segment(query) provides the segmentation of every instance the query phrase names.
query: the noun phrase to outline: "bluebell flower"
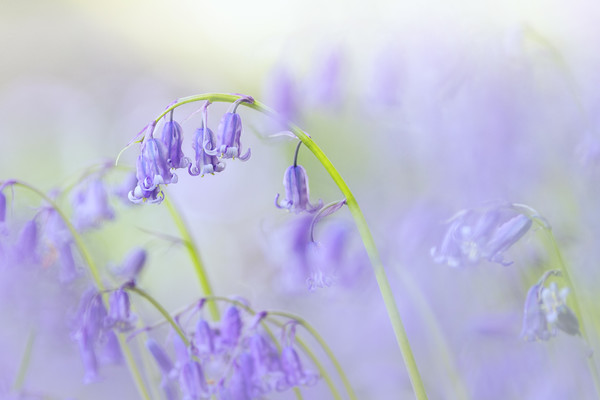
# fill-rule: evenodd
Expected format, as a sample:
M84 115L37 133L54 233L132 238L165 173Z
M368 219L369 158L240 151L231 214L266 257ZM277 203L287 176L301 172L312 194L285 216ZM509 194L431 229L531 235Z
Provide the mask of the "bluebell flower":
M146 342L146 346L154 359L160 371L162 376L160 385L165 394L167 400L176 400L180 399L177 388L173 380L176 375L176 372L173 363L170 358L164 350L155 340L150 338Z
M107 316L105 319L105 325L107 328L116 329L121 332L129 331L134 328L135 316L131 314L131 306L128 292L122 288L119 288L111 293L109 299L109 311Z
M477 263L481 260L486 260L504 265L509 265L513 262L504 260L504 252L525 235L532 225L532 219L508 205L504 204L479 210L463 210L456 214L448 221L449 225L441 245L431 249L431 254L435 262L444 263L453 267Z
M214 354L216 349L215 342L216 336L214 331L206 320L202 318L200 318L196 326L193 343L195 348L200 356L204 356Z
M522 329L520 336L523 339L528 341L547 340L553 335L548 329L548 326L545 313L542 307L542 302L540 297L540 293L542 289L542 284L538 283L529 289L525 302Z
M171 172L167 162L165 150L161 142L151 137L147 137L142 143L141 152L137 160L137 170L136 174L138 181L137 187L129 193L129 198L132 202L137 203L147 200L151 203L158 203L162 201L165 196L160 188L161 184L177 183L177 176Z
M318 375L311 371L305 370L299 357L295 349L290 345L283 347L281 354L281 368L284 374L282 380L278 385L280 389L283 388L305 385L313 385L318 379Z
M113 272L118 276L125 278L128 281L134 281L138 277L146 262L147 257L147 253L145 249L141 247L135 247L126 254L124 259L119 266L115 268Z
M223 171L225 168L225 164L219 160L215 154L216 146L216 141L213 133L205 124L203 126L197 129L196 132L193 143L193 147L196 155L195 160L196 162L194 166L190 165L189 169L189 173L194 176L200 175L203 176L206 174L212 174Z
M104 185L101 179L95 178L83 183L75 190L71 199L73 210L72 221L77 230L84 231L91 228L98 228L101 222L114 219L114 212L108 201L108 194Z
M221 321L221 343L226 347L235 347L240 339L242 331L242 322L240 314L238 308L234 306L230 306L226 311Z
M4 223L5 222L6 214L6 198L3 192L0 191L0 223Z
M173 114L171 111L170 116L170 120L166 122L163 127L161 140L165 147L166 152L165 155L167 166L172 169L185 168L190 164L190 160L184 155L182 148L183 137L182 128L179 123L173 120Z
M16 243L14 247L16 260L21 261L27 261L38 262L38 228L37 223L34 219L27 221L19 233Z
M209 394L209 390L203 370L199 362L191 359L182 366L179 377L181 390L184 396L183 397L184 400L198 400L208 398Z
M251 150L249 147L245 154L241 155L242 150L241 145L242 122L240 115L235 112L226 112L222 118L218 127L219 144L215 152L205 148L205 150L208 154L215 155L217 154L226 159L233 159L238 158L242 161L247 161L251 155Z
M570 335L580 335L579 323L578 319L574 312L567 306L566 299L569 292L569 288L558 289L557 283L553 282L547 287L542 289L541 294L541 298L543 305L543 310L546 316L546 320L553 328L557 328L562 331Z
M281 209L287 209L292 212L296 213L305 212L314 212L320 209L323 205L321 198L316 205L311 204L309 200L309 193L308 178L305 169L299 165L292 165L285 171L283 183L285 189L286 197L283 203L279 203L279 195L278 193L275 199L275 206Z

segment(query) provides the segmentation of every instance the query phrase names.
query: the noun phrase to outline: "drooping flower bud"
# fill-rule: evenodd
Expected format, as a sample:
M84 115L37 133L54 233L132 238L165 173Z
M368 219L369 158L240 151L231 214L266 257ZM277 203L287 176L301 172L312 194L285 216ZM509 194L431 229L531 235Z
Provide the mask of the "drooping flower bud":
M312 205L309 200L309 193L308 178L305 169L299 165L292 165L285 171L283 183L285 189L286 197L282 204L279 203L279 195L278 193L275 199L275 206L281 209L284 208L295 213L299 213L304 211L311 212L319 210L324 205L321 199L316 205Z
M136 174L138 181L136 188L129 193L129 199L136 204L147 199L150 203L161 202L164 197L159 185L173 183L177 183L177 176L171 172L166 157L165 151L161 142L153 138L149 138L144 140L141 147L141 153L138 157L137 162L137 170Z
M242 153L241 144L242 123L240 115L234 112L226 112L222 118L218 127L219 145L216 152L211 151L207 151L208 154L217 154L226 159L233 159L238 158L242 161L245 161L249 159L251 155L251 149L248 149L244 155L239 155Z
M181 168L185 168L190 164L190 160L186 157L184 155L182 148L183 137L182 128L179 123L171 119L164 124L161 138L166 150L166 154L165 154L167 166L174 169Z
M205 376L201 365L196 361L190 360L185 364L183 365L180 375L180 387L184 395L184 399L195 400L205 399L209 392Z
M117 329L119 331L124 332L133 329L133 323L137 318L131 314L131 307L129 295L127 291L121 288L120 288L111 293L109 300L109 312L105 322L106 327Z
M209 355L215 353L215 336L213 331L207 321L202 318L200 318L196 326L194 337L194 343L195 347L200 355Z
M101 179L94 179L81 185L74 193L72 198L73 214L73 223L77 229L83 231L92 228L97 228L102 221L114 219L114 213L108 201L108 195L104 185Z
M147 253L145 249L140 247L135 247L127 253L127 254L119 267L114 271L116 275L126 278L128 280L135 280L143 268L146 262L147 257Z
M0 193L0 223L2 223L5 221L6 213L6 199L5 195L1 192Z
M221 341L224 346L229 347L235 347L241 335L242 329L242 322L240 314L238 308L234 306L230 306L226 311L221 322Z
M206 174L212 174L223 171L225 168L225 164L219 161L216 155L216 141L213 132L208 127L204 126L197 129L196 132L193 143L193 147L196 154L195 159L196 162L194 166L190 165L189 169L189 173L194 176L200 175L203 176Z

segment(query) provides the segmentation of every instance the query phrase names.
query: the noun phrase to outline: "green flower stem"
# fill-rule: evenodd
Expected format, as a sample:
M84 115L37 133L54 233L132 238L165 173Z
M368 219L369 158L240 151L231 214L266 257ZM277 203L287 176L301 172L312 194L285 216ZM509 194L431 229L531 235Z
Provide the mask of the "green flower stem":
M335 400L343 400L333 381L322 364L306 344L299 337L294 338L298 344L315 365L326 382ZM269 314L278 315L294 319L304 327L310 326L311 330L307 329L319 342L330 357L336 368L339 364L328 347L325 342L316 331L305 321L291 314L280 312L271 313L267 311L267 320L279 327L283 327L285 325L278 320L269 318ZM205 297L206 300L219 301L223 301L234 305L243 309L251 315L257 315L253 309L241 302L220 296ZM265 329L277 347L280 352L281 349L273 334L267 326L262 321L262 325ZM352 388L348 386L350 388L349 393L351 397L354 395ZM340 365L341 377L346 378Z
M362 212L353 194L337 170L324 153L309 135L293 124L287 124L290 130L314 155L330 175L346 199L346 203L353 217L368 255L391 323L409 375L416 398L420 400L428 398L411 349L388 279L373 238ZM171 105L155 119L156 123L165 115L181 105L199 101L208 100L212 102L234 102L244 96L231 94L209 93L182 98ZM242 102L243 105L263 113L277 120L281 120L275 112L261 103L255 102Z
M36 335L32 329L28 335L24 353L14 382L12 388L13 392L18 392L22 389L27 371L30 364L32 350Z
M182 340L187 347L191 344L179 325L177 324L173 318L163 306L155 299L145 291L138 287L134 286L128 286L124 289L135 293L147 300L165 319L172 327Z
M325 340L322 337L306 320L296 315L290 313L278 311L269 311L268 316L281 316L295 321L307 330L317 341L330 359L339 375L347 392L350 399L353 400L357 400L357 397L343 369Z
M213 291L209 279L201 259L200 254L185 222L176 208L166 195L164 201L172 218L176 225L179 231L184 244L192 261L197 278L198 278L202 293L202 296L213 296ZM212 301L208 306L211 317L215 322L220 320L220 315L217 305Z
M584 315L578 295L578 291L571 277L571 272L569 266L564 260L562 254L551 229L548 227L538 223L542 228L545 234L546 244L550 249L556 262L560 267L560 269L568 287L572 289L572 295L571 297L573 310L581 322L581 334L586 343L590 345L589 339L585 325L588 320L587 315ZM597 394L600 399L600 375L593 355L587 357L588 366L590 370Z
M95 263L81 237L63 211L59 208L57 204L44 193L36 188L26 183L19 181L11 181L12 184L29 190L36 194L49 204L59 215L72 236L75 243L81 255L88 266L95 284L100 292L106 290L101 279L99 271ZM130 349L122 335L117 335L118 340L120 347L123 352L128 368L141 398L150 400L149 394L145 386L140 372L136 365ZM107 300L103 298L106 307L107 305Z

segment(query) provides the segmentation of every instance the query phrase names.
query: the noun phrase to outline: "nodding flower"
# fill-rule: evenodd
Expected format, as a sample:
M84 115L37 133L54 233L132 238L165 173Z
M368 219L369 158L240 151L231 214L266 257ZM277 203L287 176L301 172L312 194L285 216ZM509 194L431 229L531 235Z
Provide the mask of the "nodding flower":
M521 212L510 204L501 204L481 210L463 210L456 214L448 221L449 226L440 246L431 248L431 254L436 263L445 263L453 267L469 264L475 264L483 259L506 266L513 263L504 259L503 253L525 235L532 225L532 219Z
M187 171L194 176L200 175L211 174L225 170L225 163L219 161L216 155L216 141L214 133L208 128L207 119L207 110L210 102L207 102L204 107L203 112L203 123L201 127L196 130L194 140L192 145L195 152L195 167L191 163Z
M287 168L284 175L283 184L285 189L286 197L283 203L279 202L279 195L278 193L275 199L275 206L281 209L284 208L296 213L299 213L305 211L310 212L314 212L322 208L323 204L322 199L315 205L311 204L309 200L309 191L308 178L305 169L301 166L297 164L298 151L302 142L299 142L295 153L293 165Z
M242 97L233 103L230 111L223 116L220 122L218 129L219 144L215 150L204 148L207 154L212 155L218 155L223 158L228 159L233 159L238 158L242 161L245 161L249 159L251 155L251 151L250 147L242 156L241 142L242 124L240 115L236 113L237 108L241 102L247 102L252 103L254 100L250 97Z
M164 195L160 187L161 184L177 183L177 176L171 172L167 160L162 142L154 139L151 134L144 139L141 148L141 153L138 157L137 162L137 171L136 175L138 180L137 186L129 193L129 200L135 203L139 203L146 200L152 203L159 203L164 199ZM153 125L148 129L153 129Z
M182 128L179 123L173 120L173 111L170 112L170 120L164 124L162 132L162 142L166 148L166 162L169 168L175 169L180 168L186 168L190 163L189 158L185 157L182 148L182 143L183 139Z

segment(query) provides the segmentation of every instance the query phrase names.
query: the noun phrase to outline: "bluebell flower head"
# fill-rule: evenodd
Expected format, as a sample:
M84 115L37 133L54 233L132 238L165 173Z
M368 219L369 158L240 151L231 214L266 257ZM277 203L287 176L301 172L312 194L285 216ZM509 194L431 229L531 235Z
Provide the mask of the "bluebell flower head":
M224 346L229 347L235 347L237 344L242 332L242 322L240 314L238 308L234 306L230 306L226 311L222 319L221 324L221 342Z
M73 217L72 217L74 226L79 230L83 231L92 228L98 228L101 222L114 219L114 212L108 201L108 195L105 186L101 179L94 179L84 183L77 188L72 197Z
M254 367L257 373L262 376L270 374L276 374L281 371L280 358L277 349L272 341L259 332L257 332L248 338L250 353L254 361Z
M539 283L529 289L525 302L522 331L520 335L522 339L529 341L546 340L550 339L552 333L548 330L548 326L545 313L542 308L542 303L539 295L543 286Z
M198 400L207 398L209 394L209 390L201 364L194 360L190 360L183 365L180 374L180 387L184 396L183 400Z
M5 222L6 214L6 197L3 192L0 191L0 223L1 223Z
M193 143L193 147L196 155L195 160L196 162L194 166L190 165L189 169L189 173L194 176L200 175L203 176L206 174L212 174L223 171L225 168L225 164L219 160L216 155L216 142L214 134L206 125L204 125L197 129L196 132Z
M235 112L226 112L223 116L218 127L219 144L216 151L212 151L205 149L209 154L217 154L226 159L233 159L238 158L243 161L247 161L251 155L251 150L249 147L245 154L241 155L242 152L241 143L242 123L240 115Z
M115 269L114 273L119 276L131 281L135 280L138 277L146 262L147 257L147 253L145 249L140 247L135 247L129 251L120 265L120 266Z
M279 201L279 195L278 193L275 199L275 206L281 209L287 209L292 212L296 213L305 212L314 212L318 210L324 205L321 199L316 205L311 204L309 200L309 193L308 178L305 169L300 165L291 165L285 172L283 181L286 197L282 204Z
M128 331L134 328L134 322L137 318L131 314L131 306L128 292L122 288L119 288L111 293L109 299L109 311L104 323L108 328L112 328L122 332Z
M80 330L75 336L75 340L77 341L85 373L84 380L85 383L90 383L96 381L98 378L98 365L93 340L91 340L89 333L84 330Z
M215 353L215 333L206 320L202 318L200 318L196 326L196 329L194 335L194 344L195 348L200 355L209 355Z
M311 371L305 370L299 357L295 349L290 345L282 347L281 358L281 368L284 374L283 380L279 383L278 387L292 387L302 385L313 385L318 379L318 375Z
M546 319L551 326L557 328L570 335L576 335L580 334L579 323L578 319L574 312L566 305L566 299L570 289L566 288L558 289L557 283L553 282L547 287L542 289L541 294L541 298L543 305L543 309L546 315Z
M75 261L72 252L72 242L63 242L58 249L59 255L60 269L59 276L61 282L69 282L79 275L78 274Z
M179 123L178 123L172 119L172 112L171 112L169 121L165 122L162 132L162 143L164 144L166 152L165 157L167 166L172 169L185 168L190 164L190 160L185 156L182 149L183 135L183 130Z
M162 347L153 339L149 338L146 342L146 346L152 355L158 366L163 376L167 377L171 375L174 371L174 367L173 363L168 355Z
M26 260L37 261L38 235L38 227L35 218L26 222L20 232L15 245L16 259L19 260Z
M500 205L478 210L463 210L456 214L448 221L449 225L441 245L431 249L431 254L435 262L444 263L453 267L477 263L481 260L486 260L504 265L509 265L513 263L504 259L504 252L525 235L532 225L532 220L509 205Z
M164 195L160 189L161 184L177 183L177 176L171 172L166 157L165 150L161 142L149 136L142 142L141 153L138 157L137 162L137 170L136 174L138 181L136 188L129 193L129 198L132 202L137 203L147 200L152 203L162 202Z

